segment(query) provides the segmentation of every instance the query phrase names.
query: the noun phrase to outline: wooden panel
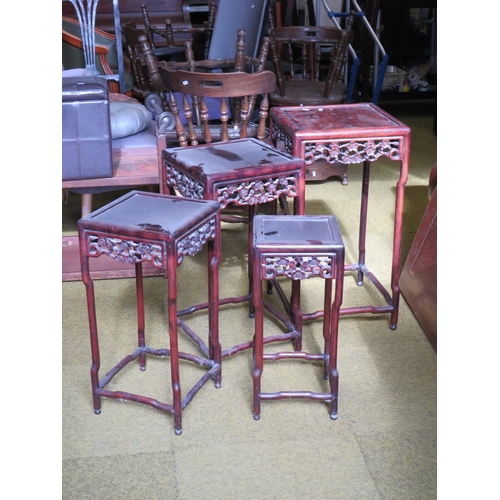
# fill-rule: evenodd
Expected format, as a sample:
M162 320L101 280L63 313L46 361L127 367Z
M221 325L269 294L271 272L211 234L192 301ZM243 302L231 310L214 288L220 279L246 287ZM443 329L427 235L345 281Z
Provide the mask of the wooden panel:
M437 188L435 188L416 234L399 280L400 289L402 293L433 346L437 352Z
M80 188L97 187L120 186L159 185L159 173L158 158L156 148L130 148L132 149L113 150L113 177L107 178L75 180L62 181L62 188Z

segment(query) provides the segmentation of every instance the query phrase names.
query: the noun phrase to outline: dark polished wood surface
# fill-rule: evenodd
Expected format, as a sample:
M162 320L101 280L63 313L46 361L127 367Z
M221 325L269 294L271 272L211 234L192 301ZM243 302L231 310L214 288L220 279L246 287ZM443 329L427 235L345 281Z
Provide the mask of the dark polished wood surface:
M311 144L315 141L324 141L329 138L338 139L361 135L368 132L368 137L375 137L386 134L398 134L398 130L403 124L370 103L359 103L355 105L341 105L325 107L311 106L298 108L294 107L277 107L271 108L271 134L274 124L278 123L285 135L294 140L286 147L288 152L306 159L306 181L317 181L326 179L332 176L340 176L343 185L347 185L348 163L356 163L347 161L331 161L330 156L322 158L318 154L306 156L306 145ZM274 137L275 142L281 139Z
M437 169L435 166L431 173L429 185L430 199L414 239L401 274L399 282L402 293L427 336L432 346L437 352L437 186Z
M253 246L253 294L255 306L255 331L253 357L254 419L260 420L261 401L294 398L302 398L330 402L330 419L336 419L338 412L338 388L337 349L339 313L343 295L344 267L344 246L336 218L332 216L296 216L257 215L254 221ZM274 280L278 277L292 279L292 291L289 306L292 321L297 334L293 342L295 351L264 352L264 308L262 298L262 280ZM323 363L322 375L328 382L329 389L324 391L284 390L273 392L264 392L261 387L261 380L264 369L264 361L278 361L284 359L292 359ZM323 325L324 346L322 353L302 351L302 326L307 316L301 308L300 299L300 281L318 276L324 280ZM335 281L335 292L332 296L332 281Z
M224 213L227 208L241 207L247 210L248 240L248 266L249 294L237 297L220 298L220 305L249 302L249 315L253 317L252 285L254 264L252 248L253 220L260 205L272 206L284 198L293 198L293 211L295 215L303 215L305 208L304 162L261 141L252 138L175 148L168 148L163 151L162 192L167 193L173 190L186 197L218 200ZM287 316L273 308L273 315L287 327L288 333L266 338L265 343L283 339L283 335L292 339L295 333ZM251 341L225 348L222 353L223 358L251 347ZM288 212L288 203L283 208ZM203 304L197 308L204 308Z
M342 309L340 314L375 313L391 313L390 327L394 330L397 326L400 292L398 283L400 271L404 191L408 176L410 145L410 128L371 102L328 106L270 108L270 132L273 143L282 143L286 151L306 161L306 169L312 170L317 159L347 166L351 164L363 163L363 174L359 231L358 260L356 264L346 265L346 271L357 272L357 283L361 286L365 278L372 283L384 299L387 305L379 307L369 305ZM366 234L371 163L381 157L385 157L399 163L399 178L396 183L391 289L390 293L365 265L366 252Z
M220 204L213 201L186 199L136 191L132 191L79 220L78 224L82 277L86 290L92 359L91 378L94 412L101 414L101 398L108 398L142 403L173 415L176 435L182 434L182 412L204 384L213 379L216 388L221 386L221 349L218 337L218 270L220 259ZM121 262L128 262L135 266L137 309L137 348L121 360L103 376L99 377L100 362L97 311L103 305L96 302L89 262L102 256ZM208 305L208 339L206 343L178 317L177 304L177 269L185 257L197 255L206 244L207 252L208 280L207 285ZM147 262L164 271L168 284L168 348L154 348L146 342L145 301L142 262ZM126 366L137 359L141 371L146 370L147 357L169 357L172 386L171 403L160 401L151 397L118 389L124 381L109 382ZM185 392L181 392L180 363L181 358L206 369L192 388ZM185 332L198 347L201 354L180 352L178 342L178 329Z

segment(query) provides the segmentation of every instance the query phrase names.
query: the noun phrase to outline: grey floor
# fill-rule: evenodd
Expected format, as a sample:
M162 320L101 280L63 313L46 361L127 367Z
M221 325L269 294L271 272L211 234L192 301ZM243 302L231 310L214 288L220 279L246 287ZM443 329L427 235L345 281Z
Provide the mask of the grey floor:
M263 402L260 422L252 419L251 352L245 351L224 360L222 388L216 390L211 383L203 387L183 413L183 435L174 435L172 416L136 403L104 399L100 416L93 413L90 385L90 350L84 285L80 282L62 283L62 499L298 499L432 499L437 497L437 410L436 353L403 298L401 302L398 329L391 331L387 315L343 316L340 321L339 346L340 399L338 421L330 420L325 402L294 400ZM384 107L412 128L410 171L405 197L403 260L407 253L427 202L427 179L437 157L437 137L433 130L433 103L425 101L418 104L388 103ZM96 281L96 294L103 374L134 347L135 338L134 282L128 279ZM397 165L383 158L372 166L368 229L367 264L387 287L389 283L395 185L398 175ZM306 184L306 213L336 215L345 241L347 261L355 257L362 166L349 167L349 186L344 186L336 179ZM221 297L246 292L246 229L233 225L223 227L223 261L220 269ZM170 392L168 362L153 358L144 373L133 367L112 381L116 388L139 392L167 401ZM265 366L263 381L266 389L317 389L323 383L319 367L282 362ZM166 283L162 278L147 278L146 282L147 304L147 333L150 345L165 347ZM179 300L182 305L204 299L205 257L201 254L185 261L179 269ZM243 306L225 307L219 314L222 348L252 338L253 323ZM344 304L348 306L378 299L369 286L357 287L350 276L346 276ZM322 280L304 281L303 305L306 310L321 302ZM304 329L305 343L310 349L318 348L321 342L321 322L309 322ZM181 378L186 385L198 374L190 366L181 366ZM206 318L201 313L192 318L193 327L204 332ZM266 332L280 329L274 322L266 319ZM181 346L192 348L181 338Z

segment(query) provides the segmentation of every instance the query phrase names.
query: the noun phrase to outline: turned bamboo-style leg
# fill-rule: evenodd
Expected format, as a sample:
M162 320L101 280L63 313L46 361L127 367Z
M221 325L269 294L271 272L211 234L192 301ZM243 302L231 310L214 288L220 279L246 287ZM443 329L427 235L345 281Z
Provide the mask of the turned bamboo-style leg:
M95 393L99 385L99 379L100 357L97 326L94 288L92 279L90 275L89 264L89 258L81 252L80 257L81 261L82 279L86 289L86 293L90 338L92 362L90 372L94 411L95 414L100 414L101 410L101 397ZM80 248L84 248L85 240L80 235Z
M138 331L138 348L144 348L146 344L145 341L145 324L144 301L143 273L142 270L142 262L138 262L135 264L136 278L136 287L137 309ZM141 371L146 371L146 355L143 351L139 356L139 363Z
M261 389L261 380L263 368L264 345L263 342L263 327L264 321L263 314L262 291L262 278L259 264L254 270L253 287L253 298L255 309L255 331L253 341L254 346L253 349L253 417L256 421L260 419L261 406L259 396Z
M84 217L92 212L92 196L94 196L90 193L83 193L82 196L81 212L81 216Z
M179 364L178 337L177 310L177 264L174 257L170 256L167 260L168 290L169 335L170 343L170 355L171 379L173 395L173 410L175 434L180 435L182 432L182 405L180 379Z

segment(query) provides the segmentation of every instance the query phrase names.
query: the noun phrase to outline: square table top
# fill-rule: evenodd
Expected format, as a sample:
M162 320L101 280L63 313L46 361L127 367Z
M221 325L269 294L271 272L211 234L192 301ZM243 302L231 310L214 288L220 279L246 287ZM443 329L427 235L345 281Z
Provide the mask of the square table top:
M242 178L260 175L277 174L281 172L300 171L304 166L304 161L274 147L266 143L253 138L248 138L214 143L209 145L205 144L194 146L165 149L162 154L165 162L172 166L188 170L192 176L201 180L208 178L214 181L218 180L223 181L232 177Z
M356 103L351 104L324 106L316 106L272 107L270 113L271 121L277 123L286 132L295 138L309 140L328 138L335 139L345 139L363 137L375 137L398 136L410 134L410 128L373 103Z
M114 234L135 235L139 237L148 235L151 239L166 240L174 239L189 231L197 223L216 214L220 209L220 204L214 201L202 200L138 191L132 191L84 217L78 221L78 226L83 229L92 230Z
M322 253L330 251L335 252L343 247L343 242L336 218L330 215L256 215L254 219L254 245L260 252L273 253L294 254L303 252L312 253L318 252Z

